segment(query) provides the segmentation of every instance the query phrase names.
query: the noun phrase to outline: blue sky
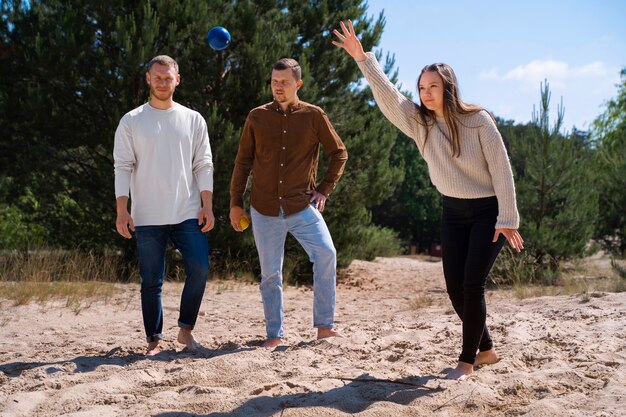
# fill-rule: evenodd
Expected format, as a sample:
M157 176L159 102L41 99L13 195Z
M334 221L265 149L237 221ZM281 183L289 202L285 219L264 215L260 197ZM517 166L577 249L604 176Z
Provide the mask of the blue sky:
M603 112L606 101L616 96L620 70L626 66L626 0L527 0L523 1L403 0L369 0L369 15L377 16L384 9L386 24L380 47L384 52L394 53L403 89L412 92L416 98L415 82L422 67L433 62L445 62L452 66L459 81L462 98L466 101L481 105L501 117L521 122L530 120L533 108L540 101L540 83L547 78L552 93L551 114L555 118L557 106L562 97L565 110L564 128L569 131L574 126L579 129L588 129L595 118Z

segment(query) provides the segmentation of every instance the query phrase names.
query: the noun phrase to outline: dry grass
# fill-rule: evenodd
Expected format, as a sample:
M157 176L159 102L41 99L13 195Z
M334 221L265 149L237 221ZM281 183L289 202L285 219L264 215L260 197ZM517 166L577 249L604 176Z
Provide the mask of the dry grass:
M216 295L219 295L228 292L234 291L236 287L234 282L232 281L220 280L215 285L214 291Z
M114 281L121 261L119 257L113 254L107 255L99 255L77 251L43 250L39 250L26 253L22 252L13 252L0 255L0 281L30 281L41 282L64 281L97 281L110 282Z
M233 280L249 284L257 284L260 282L260 278L256 276L251 272L241 271L235 273L231 273L227 278L229 280Z
M36 302L44 304L50 301L64 300L67 307L77 314L83 309L88 307L94 300L107 301L117 291L113 283L120 261L116 255L97 255L75 251L58 251L42 250L28 253L16 252L0 255L0 297L11 301L16 305L21 305Z
M558 285L545 286L545 285L514 284L511 289L515 297L520 299L545 296L572 295L579 294L582 302L586 302L597 293L606 292L626 292L626 280L620 272L619 268L623 261L616 261L605 255L600 254L591 257L565 264L561 273Z
M0 298L2 298L13 301L14 305L24 305L33 302L44 304L50 301L60 300L64 300L66 306L77 314L82 310L89 307L94 300L107 302L118 290L114 284L96 281L74 282L47 282L21 281L19 282L0 282Z
M436 301L432 297L426 294L420 294L410 300L410 305L412 309L416 310L429 307L433 305Z

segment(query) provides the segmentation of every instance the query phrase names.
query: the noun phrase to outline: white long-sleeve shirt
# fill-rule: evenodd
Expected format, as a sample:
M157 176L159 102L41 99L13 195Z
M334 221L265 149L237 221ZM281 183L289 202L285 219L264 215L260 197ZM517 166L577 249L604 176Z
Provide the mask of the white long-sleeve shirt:
M115 134L114 150L115 184L116 198L131 195L131 213L135 226L177 224L192 218L197 218L201 205L200 191L213 191L213 163L206 123L204 119L198 112L176 103L171 108L164 110L156 109L147 103L123 115Z
M449 138L448 127L443 117L437 117L434 125L428 132L428 127L421 122L415 103L399 92L386 76L373 53L367 52L367 60L356 62L371 87L376 103L385 116L404 133L415 141L423 158L427 162L429 174L432 182L440 193L450 197L468 199L497 196L499 212L495 228L518 229L519 225L519 216L517 208L514 180L507 152L500 134L490 115L485 110L459 117L458 126L461 153L459 157L452 157L452 148Z

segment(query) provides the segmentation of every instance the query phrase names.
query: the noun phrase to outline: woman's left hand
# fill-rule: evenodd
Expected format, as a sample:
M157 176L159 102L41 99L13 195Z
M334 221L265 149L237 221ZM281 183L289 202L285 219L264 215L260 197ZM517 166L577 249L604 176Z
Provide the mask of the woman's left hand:
M519 253L523 248L524 250L523 244L524 242L522 238L517 229L499 228L495 230L495 232L493 240L494 244L498 239L500 234L505 236L510 246Z

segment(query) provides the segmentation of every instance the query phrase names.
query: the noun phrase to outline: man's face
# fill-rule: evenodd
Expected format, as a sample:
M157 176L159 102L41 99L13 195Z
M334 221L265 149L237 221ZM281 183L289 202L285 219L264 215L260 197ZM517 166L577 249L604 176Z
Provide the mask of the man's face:
M176 87L180 81L180 76L176 71L174 67L155 63L146 74L146 80L150 88L152 97L162 101L167 101L171 99Z
M279 103L292 103L297 101L297 92L302 84L302 80L296 80L292 70L290 69L285 69L283 70L273 70L271 77L271 88L274 99Z

